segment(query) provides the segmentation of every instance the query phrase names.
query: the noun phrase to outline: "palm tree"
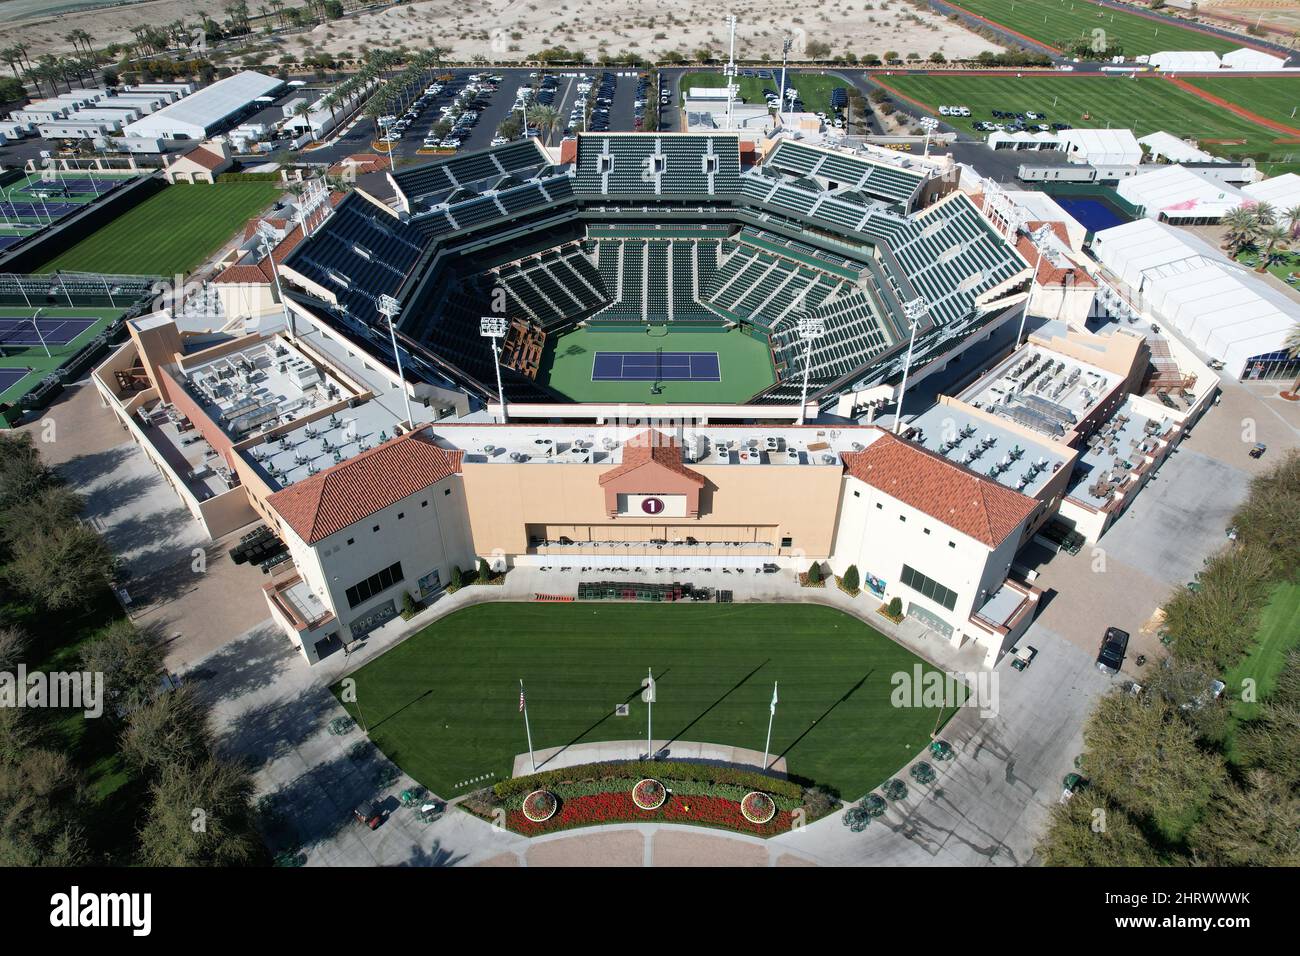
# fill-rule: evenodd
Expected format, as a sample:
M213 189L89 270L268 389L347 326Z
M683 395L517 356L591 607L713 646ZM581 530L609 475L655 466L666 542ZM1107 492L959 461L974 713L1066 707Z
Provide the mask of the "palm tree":
M555 108L547 105L540 105L533 108L532 119L533 123L545 139L549 140L549 136L556 126L559 120L559 113Z
M1253 242L1259 230L1259 225L1251 209L1244 207L1238 207L1227 213L1221 220L1221 224L1224 228L1225 248L1230 249L1234 255L1240 253L1241 249Z
M1283 346L1288 356L1293 359L1300 359L1300 321L1297 321L1291 328L1288 333ZM1283 396L1292 400L1300 400L1300 373L1297 377L1289 392L1284 392Z
M1283 260L1285 252L1285 246L1291 237L1289 231L1281 226L1272 225L1262 228L1257 238L1265 243L1260 253L1256 271L1262 273L1267 271L1268 267Z
M1252 213L1257 223L1261 226L1272 226L1276 224L1277 216L1276 210L1274 206L1267 202L1258 202L1252 208Z
M307 126L310 137L309 142L314 142L315 138L314 129L310 121L311 110L309 106L305 101L297 105L293 111L294 116L304 121Z
M1292 237L1295 238L1300 234L1300 204L1288 208L1284 212L1284 217L1288 222Z

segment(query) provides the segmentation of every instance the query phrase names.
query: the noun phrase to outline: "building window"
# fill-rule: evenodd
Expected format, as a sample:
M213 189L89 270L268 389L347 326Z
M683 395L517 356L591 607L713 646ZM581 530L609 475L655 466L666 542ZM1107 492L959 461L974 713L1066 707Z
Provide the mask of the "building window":
M345 591L350 608L354 608L403 580L403 574L400 561L375 574Z
M877 502L875 506L878 510L883 510L883 506L882 503Z
M789 548L793 546L793 541L791 536L784 536L781 540L781 548Z
M923 530L924 534L929 535L931 534L931 530L928 528L924 528Z
M955 542L953 541L948 541L948 546L955 549Z
M860 498L860 492L855 490L853 493L855 497Z
M444 489L444 496L447 496L451 494L451 488L448 488Z
M904 585L930 599L948 610L954 610L956 601L956 593L905 564L902 569L900 580Z
M354 544L354 539L352 538L348 538L346 542L348 546L350 546Z
M372 532L377 533L380 529L380 525L376 525L372 527Z
M429 501L425 500L421 502L421 506L422 508L427 507L428 502Z
M899 518L900 522L906 522L906 516L902 515L899 515Z

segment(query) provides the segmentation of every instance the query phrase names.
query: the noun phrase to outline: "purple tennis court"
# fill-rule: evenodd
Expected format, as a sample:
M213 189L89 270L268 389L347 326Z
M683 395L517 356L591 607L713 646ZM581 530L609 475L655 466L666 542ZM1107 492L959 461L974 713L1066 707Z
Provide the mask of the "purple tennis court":
M23 368L0 368L0 393L5 392L17 384L31 372L31 368Z
M26 317L0 317L0 344L8 346L19 345L26 346L57 345L68 345L98 321L92 317L61 318L57 317L34 319Z
M718 352L596 352L594 358L592 381L689 381L714 382L721 381Z
M0 205L0 216L6 216L12 219L41 219L56 218L86 207L83 203L51 201L47 202L25 202L3 201Z

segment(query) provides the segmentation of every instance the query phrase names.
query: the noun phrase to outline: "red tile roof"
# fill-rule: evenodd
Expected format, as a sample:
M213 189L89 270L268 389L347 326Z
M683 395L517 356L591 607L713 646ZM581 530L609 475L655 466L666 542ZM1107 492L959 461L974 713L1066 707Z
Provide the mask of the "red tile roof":
M252 260L246 259L227 268L217 275L212 281L217 283L268 284L275 280L267 257L260 256L260 247L251 254L259 258ZM277 264L281 263L303 238L301 226L295 225L272 250L270 260Z
M197 164L210 171L214 171L231 161L208 147L200 145L183 154L180 158L188 160Z
M423 428L391 440L270 495L267 502L305 542L313 544L443 479L460 472L462 452L443 450L434 443L429 428Z
M863 451L844 453L842 457L849 474L991 548L999 546L1037 507L1038 501L885 432Z
M682 450L675 438L653 429L649 429L629 439L623 446L623 463L602 474L598 482L603 485L652 461L700 485L706 483L702 475L684 466L682 459Z
M1066 259L1066 265L1062 267L1056 266L1047 255L1040 256L1029 236L1022 233L1016 236L1016 247L1026 262L1038 262L1037 282L1044 287L1052 288L1064 285L1068 281L1076 287L1093 288L1098 284L1085 270ZM1069 239L1065 224L1057 221L1028 221L1024 227L1031 232L1047 224L1067 247Z

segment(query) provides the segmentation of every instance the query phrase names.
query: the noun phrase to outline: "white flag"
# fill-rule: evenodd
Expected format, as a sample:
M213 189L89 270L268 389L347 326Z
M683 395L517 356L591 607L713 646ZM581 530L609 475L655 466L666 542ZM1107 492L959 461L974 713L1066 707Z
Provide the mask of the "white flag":
M777 683L774 681L774 688L770 706L770 714L774 716L776 707L778 700Z

